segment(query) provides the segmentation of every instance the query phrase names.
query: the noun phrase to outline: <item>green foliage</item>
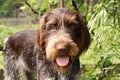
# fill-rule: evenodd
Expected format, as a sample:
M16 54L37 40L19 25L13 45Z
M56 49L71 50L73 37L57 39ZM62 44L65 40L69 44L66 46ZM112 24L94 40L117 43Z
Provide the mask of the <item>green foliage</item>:
M116 77L120 76L119 75L118 69L120 68L119 64L120 62L120 53L119 55L120 49L120 25L119 23L120 13L117 13L118 12L120 12L118 9L119 7L115 5L113 0L108 1L110 2L106 1L107 2L102 1L95 5L91 14L91 18L89 14L88 18L89 16L88 25L91 35L91 38L92 40L90 48L85 55L81 56L81 63L86 65L85 68L88 71L83 72L82 75L83 80L85 79L86 80L116 80L115 76ZM116 8L116 14L115 12L114 14L115 7L118 7ZM109 9L109 13L107 10L105 9ZM111 9L109 6L111 6L112 5ZM89 66L89 64L91 65L93 66ZM120 3L115 3L118 4ZM114 3L114 8L113 6ZM105 5L106 7L103 6Z
M55 8L57 8L58 4L58 0L27 0L30 5L31 5L33 9L39 13L39 15L42 15L43 13ZM29 8L29 13L31 13L31 11L29 7L25 4L25 6L28 10ZM38 5L38 3L39 3L39 4Z
M3 44L5 39L7 39L9 36L13 34L14 31L15 33L15 28L8 27L6 26L0 25L0 48Z
M3 69L3 60L2 51L0 51L0 69Z
M15 2L24 1L22 0L13 0L15 1L11 0L0 0L0 17L10 17L15 16L13 14L15 10L14 7Z
M33 9L39 13L39 15L42 15L43 13L55 8L59 8L60 6L59 0L27 0L27 1L31 6ZM17 2L23 2L24 4L24 0L13 0L15 1L11 0L5 0L7 1L1 0L0 3L1 1L0 5L1 3L0 10L1 10L0 13L0 17L11 17L15 16L15 11L14 4ZM78 8L83 14L86 14L87 8L87 3L86 5L87 0L73 0L75 1ZM65 7L69 8L74 9L72 2L72 0L65 0ZM26 8L26 12L33 16L37 16L36 15L32 13L29 7L25 4L24 8L25 7Z
M45 12L52 10L50 9L60 8L60 5L59 0L27 0L28 2L32 7L35 11L39 12L40 16L41 15ZM81 12L81 13L86 14L87 10L87 0L74 0L78 8ZM66 8L75 9L72 3L72 0L64 0L65 6ZM27 9L31 9L28 7L26 6L28 5L25 5ZM29 10L30 12L28 13L31 13L31 10Z

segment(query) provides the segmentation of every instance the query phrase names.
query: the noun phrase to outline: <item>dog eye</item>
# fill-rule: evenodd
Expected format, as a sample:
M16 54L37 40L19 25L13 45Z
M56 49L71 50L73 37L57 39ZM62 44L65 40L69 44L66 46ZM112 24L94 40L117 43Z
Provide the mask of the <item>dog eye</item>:
M74 22L69 23L67 25L68 27L75 26L78 24Z
M47 26L47 30L57 30L57 28L56 24L50 24Z
M66 27L68 28L66 29L74 29L76 25L75 23L68 23Z
M73 23L68 23L67 26L73 26L75 24Z

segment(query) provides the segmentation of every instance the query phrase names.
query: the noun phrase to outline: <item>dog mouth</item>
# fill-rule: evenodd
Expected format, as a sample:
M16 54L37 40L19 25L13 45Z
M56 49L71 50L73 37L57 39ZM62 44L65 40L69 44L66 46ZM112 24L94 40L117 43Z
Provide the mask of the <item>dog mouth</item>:
M72 60L73 59L69 56L67 55L65 56L56 56L54 60L54 63L53 64L55 69L59 72L63 74L67 72L69 70Z
M57 57L55 58L57 59L55 59L58 66L63 67L67 66L69 63L70 62L70 58L67 56L61 56L63 57L59 56Z

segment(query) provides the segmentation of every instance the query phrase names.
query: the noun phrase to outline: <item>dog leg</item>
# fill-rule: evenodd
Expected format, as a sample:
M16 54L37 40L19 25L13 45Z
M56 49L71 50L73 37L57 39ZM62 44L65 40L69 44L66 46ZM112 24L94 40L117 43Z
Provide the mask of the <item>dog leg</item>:
M11 48L9 48L5 50L4 53L4 57L3 55L4 61L4 80L15 80L16 78L17 70L16 63L17 59L17 55L15 55L13 51L12 52Z

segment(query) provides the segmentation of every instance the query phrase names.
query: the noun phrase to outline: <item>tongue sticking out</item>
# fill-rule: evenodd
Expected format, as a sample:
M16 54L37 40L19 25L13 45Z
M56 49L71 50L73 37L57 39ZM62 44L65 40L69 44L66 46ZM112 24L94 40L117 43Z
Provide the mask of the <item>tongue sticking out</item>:
M69 62L69 57L57 57L56 60L57 64L62 67L65 66L67 66Z

